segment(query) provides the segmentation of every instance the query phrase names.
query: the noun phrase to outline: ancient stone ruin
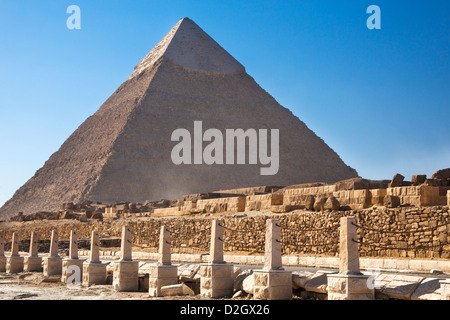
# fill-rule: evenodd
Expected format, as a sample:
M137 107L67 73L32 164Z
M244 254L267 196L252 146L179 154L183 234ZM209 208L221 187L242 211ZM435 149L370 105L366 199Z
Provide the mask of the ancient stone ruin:
M135 68L131 75L101 107L78 128L36 173L0 210L0 218L6 219L22 211L26 215L41 211L56 211L61 203L81 203L87 200L108 203L121 201L140 202L164 199L175 199L184 194L209 192L213 190L270 185L284 185L321 181L330 183L349 178L357 177L357 172L346 165L330 147L287 109L281 106L246 73L245 68L190 19L186 18L180 20ZM192 132L195 121L201 121L204 130L211 128L224 132L229 129L279 130L279 169L275 175L260 175L260 164L207 164L175 165L171 158L171 152L176 143L170 140L174 130L183 128Z

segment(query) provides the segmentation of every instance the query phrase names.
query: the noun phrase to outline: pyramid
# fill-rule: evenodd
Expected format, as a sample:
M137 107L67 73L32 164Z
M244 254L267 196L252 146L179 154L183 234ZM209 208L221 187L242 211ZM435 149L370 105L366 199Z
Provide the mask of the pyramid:
M286 185L310 182L333 182L357 176L357 172L345 164L330 147L287 109L280 105L247 74L244 67L190 19L186 18L180 20L135 68L129 77L94 114L84 121L78 128L32 177L14 195L0 210L0 218L6 218L21 212L28 214L36 212L57 210L62 203L90 200L111 203L117 201L142 202L148 200L175 199L184 194L205 192L236 188L269 185ZM260 175L261 164L174 164L171 157L172 150L177 143L170 139L175 129L184 128L192 132L195 121L201 121L203 129L214 128L223 132L227 129L259 129L279 129L279 169L275 175Z

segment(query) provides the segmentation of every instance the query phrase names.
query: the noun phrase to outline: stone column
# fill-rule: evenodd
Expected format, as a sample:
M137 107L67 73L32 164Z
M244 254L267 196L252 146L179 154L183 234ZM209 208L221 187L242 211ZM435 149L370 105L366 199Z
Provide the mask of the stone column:
M87 261L83 262L82 281L82 286L101 285L106 284L106 279L107 275L106 270L106 265L100 261L100 251L99 253L100 245L100 241L99 236L97 231L92 231L91 236L91 245L90 249L89 258Z
M19 254L19 238L18 234L14 232L12 238L11 251L11 255L7 259L6 268L6 272L9 273L16 273L23 272L24 263L24 259Z
M131 228L128 226L123 226L122 230L121 247L121 252L120 259L124 261L131 261L132 259L132 239Z
M221 220L212 220L211 234L210 257L209 261L211 264L220 263L218 264L224 263L223 246L223 221Z
M159 250L158 253L158 264L161 265L171 265L171 256L170 231L169 227L163 226L162 226L160 230Z
M171 264L171 253L170 234L170 230L168 226L161 226L159 243L158 260L157 264L150 267L149 278L149 295L153 297L157 297L162 295L161 291L161 287L169 285L177 284L178 282L177 266Z
M41 272L42 270L42 258L38 256L38 236L37 232L32 232L31 235L30 243L29 256L25 257L24 260L24 272Z
M211 238L209 263L201 265L199 272L201 277L200 280L200 294L207 297L216 298L231 296L233 292L233 264L228 264L224 261L223 248L223 220L213 220L211 230Z
M292 300L292 272L284 270L282 266L281 235L281 228L280 221L276 219L267 219L266 224L265 249L264 262L264 266L263 270L254 270L254 299L261 300Z
M63 259L62 269L62 273L61 282L66 283L69 285L72 284L71 280L74 279L76 284L81 284L82 280L82 273L84 260L79 259L78 254L78 242L77 231L71 230L70 236L69 257Z
M6 258L4 254L4 238L3 234L0 234L0 272L6 272Z
M44 265L43 272L44 276L62 276L62 259L58 253L58 230L52 230L52 234L51 239L49 256L44 258Z
M116 291L123 292L127 292L138 291L139 287L139 277L138 273L139 269L139 261L132 261L132 238L131 229L128 225L122 227L121 251L120 260L114 263L113 270L113 286Z
M361 275L359 264L359 257L357 239L358 239L357 234L356 222L355 218L351 217L344 217L340 219L340 256L339 254L340 262L339 273L344 275Z
M369 275L363 275L360 270L359 261L358 245L356 241L358 240L357 233L356 221L354 217L344 217L340 219L340 265L338 274L327 274L327 284L328 300L374 300L374 288L370 289L368 283Z
M281 228L279 220L271 219L267 219L266 224L265 246L264 265L264 270L282 270L282 263L281 240Z

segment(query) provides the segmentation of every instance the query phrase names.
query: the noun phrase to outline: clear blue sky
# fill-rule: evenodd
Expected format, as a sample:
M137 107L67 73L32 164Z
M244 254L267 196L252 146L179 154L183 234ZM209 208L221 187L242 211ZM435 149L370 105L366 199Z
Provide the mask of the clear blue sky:
M409 180L412 174L431 174L438 169L450 167L450 1L384 1L379 0L329 1L197 1L39 0L1 0L0 8L0 205L10 198L16 190L30 178L88 116L92 115L128 76L134 67L183 16L191 18L246 67L248 73L282 105L288 108L303 121L363 177L373 179L389 179L398 171ZM81 30L68 30L66 8L73 3L81 7ZM366 8L373 3L381 8L381 30L368 30Z

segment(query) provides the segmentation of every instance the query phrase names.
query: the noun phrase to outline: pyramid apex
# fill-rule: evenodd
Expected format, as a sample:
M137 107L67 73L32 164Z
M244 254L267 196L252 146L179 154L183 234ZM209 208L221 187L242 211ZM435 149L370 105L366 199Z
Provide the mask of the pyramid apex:
M244 72L245 68L192 20L186 16L180 20L152 50L147 55L135 68L134 72L130 75L129 80L152 65L163 56L169 59L174 63L190 69L227 73L231 73L239 71Z

